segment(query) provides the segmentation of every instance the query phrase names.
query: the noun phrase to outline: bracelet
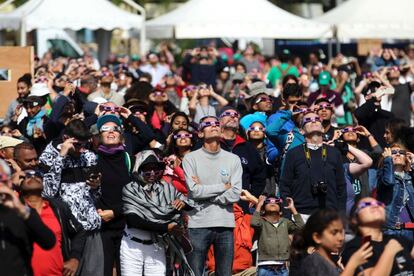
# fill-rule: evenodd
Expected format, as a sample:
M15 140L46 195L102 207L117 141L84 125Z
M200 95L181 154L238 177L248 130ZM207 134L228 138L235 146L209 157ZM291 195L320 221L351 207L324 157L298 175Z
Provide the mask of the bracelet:
M372 136L371 132L368 136L367 134L367 138L371 137Z

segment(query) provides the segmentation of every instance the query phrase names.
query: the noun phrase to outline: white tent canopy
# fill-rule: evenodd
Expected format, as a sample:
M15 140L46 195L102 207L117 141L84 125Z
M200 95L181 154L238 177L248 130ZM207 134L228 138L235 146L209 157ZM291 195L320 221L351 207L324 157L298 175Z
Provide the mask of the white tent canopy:
M414 7L414 0L349 0L318 18L317 21L328 23L337 28L337 37L340 39L414 39L414 16L412 15Z
M106 0L31 0L9 13L0 14L0 29L12 29L16 30L24 26L27 31L43 28L50 28L78 30L83 28L112 30L117 28L126 29L137 28L139 30L143 23L143 19L141 16L127 12Z
M279 8L266 0L191 0L178 8L166 14L147 22L146 25L149 37L156 38L207 38L225 37L232 38L273 38L296 39L312 39L316 38L329 37L331 34L328 24L320 23L305 19L290 13Z

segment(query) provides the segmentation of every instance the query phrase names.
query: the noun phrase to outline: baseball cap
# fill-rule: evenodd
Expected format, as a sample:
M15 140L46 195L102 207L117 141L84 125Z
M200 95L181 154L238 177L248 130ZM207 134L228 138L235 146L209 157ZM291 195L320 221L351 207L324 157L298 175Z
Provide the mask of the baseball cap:
M327 71L322 71L319 75L318 81L320 85L328 85L330 84L331 76L329 72Z
M2 149L10 147L14 147L23 142L23 141L12 137L6 136L0 136L0 149Z
M49 94L50 92L48 87L46 83L34 83L30 90L30 96L36 96L41 97Z

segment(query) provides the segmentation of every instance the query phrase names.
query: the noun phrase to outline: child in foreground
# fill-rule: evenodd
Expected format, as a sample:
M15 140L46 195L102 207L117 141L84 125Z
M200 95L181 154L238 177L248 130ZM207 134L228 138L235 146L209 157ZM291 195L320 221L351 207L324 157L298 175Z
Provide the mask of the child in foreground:
M289 247L290 249L289 235L304 225L304 223L300 215L297 211L291 198L287 198L287 207L293 215L294 221L281 217L282 213L281 209L282 199L274 197L267 197L261 196L255 212L251 220L251 225L259 235L258 240L258 264L257 275L259 276L263 275L270 276L288 275L288 269L287 262L289 258Z

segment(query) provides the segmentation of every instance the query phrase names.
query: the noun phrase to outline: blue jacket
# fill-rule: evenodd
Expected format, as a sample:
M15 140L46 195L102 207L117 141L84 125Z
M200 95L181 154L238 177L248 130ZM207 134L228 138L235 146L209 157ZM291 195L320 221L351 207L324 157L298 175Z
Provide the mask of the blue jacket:
M278 156L273 158L280 157L282 153L285 146L286 142L289 132L293 131L294 138L292 142L287 150L292 149L299 145L304 144L305 140L303 136L295 125L292 119L292 112L288 110L280 110L268 118L267 122L266 135L274 145L276 147ZM267 145L267 153L269 157L275 155L275 149Z
M399 222L399 216L403 206L404 202L404 190L406 191L409 198L407 202L409 210L414 215L414 204L413 171L405 174L404 178L394 174L394 169L392 159L391 157L386 157L384 160L384 165L379 171L378 194L377 199L385 203L386 207L387 220L386 221L386 228L394 229L397 222ZM414 165L411 166L414 168Z

